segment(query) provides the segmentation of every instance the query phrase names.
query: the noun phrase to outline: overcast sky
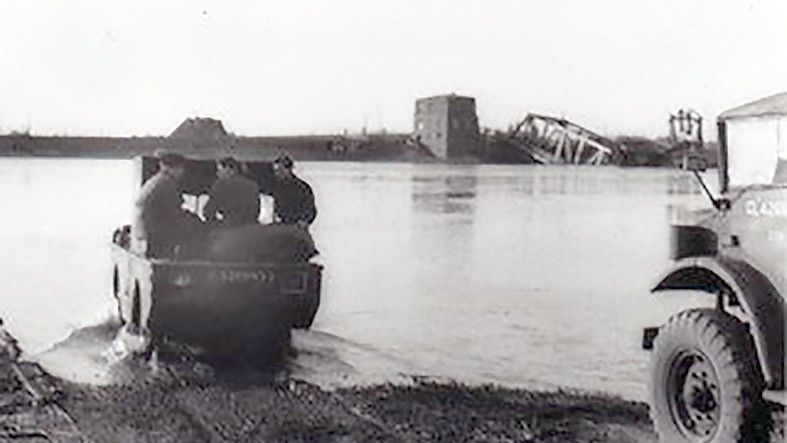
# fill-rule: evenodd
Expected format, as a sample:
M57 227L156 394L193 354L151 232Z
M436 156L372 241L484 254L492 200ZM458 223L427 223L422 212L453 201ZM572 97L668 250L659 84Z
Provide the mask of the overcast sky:
M787 90L787 1L688 0L540 1L368 1L80 1L7 0L0 3L0 132L29 129L36 134L103 135L166 135L189 115L221 118L228 130L243 135L306 134L386 128L392 131L410 131L415 98L452 92L476 97L481 125L501 129L533 112L562 116L607 135L636 134L654 136L666 133L668 115L681 107L693 107L711 123L720 111L763 96Z

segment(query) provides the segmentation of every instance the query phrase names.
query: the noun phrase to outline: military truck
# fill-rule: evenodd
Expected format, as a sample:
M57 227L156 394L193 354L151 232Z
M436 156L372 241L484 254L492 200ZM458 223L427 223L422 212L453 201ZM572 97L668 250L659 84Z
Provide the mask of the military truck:
M214 228L203 239L199 252L186 256L150 257L132 249L129 225L115 230L111 247L112 265L112 288L122 323L133 330L156 339L169 339L197 346L213 354L224 355L251 355L268 354L281 350L287 342L291 328L310 328L319 307L320 301L322 266L312 260L317 252L309 234L305 230L292 226L255 224L241 227ZM201 199L215 179L214 158L190 159L182 185L186 205L196 211ZM136 178L140 186L157 171L157 160L152 157L135 158ZM259 183L272 177L270 162L244 162L245 173Z
M656 294L677 290L701 291L714 299L703 308L688 309L674 315L660 328L644 328L643 347L651 350L649 387L652 419L661 441L673 443L686 442L750 442L767 441L765 402L772 402L777 408L785 405L784 366L784 333L785 311L784 297L787 292L787 92L727 110L718 117L720 196L713 196L701 180L702 185L712 202L714 208L696 213L697 221L672 226L672 266L658 281L653 290Z

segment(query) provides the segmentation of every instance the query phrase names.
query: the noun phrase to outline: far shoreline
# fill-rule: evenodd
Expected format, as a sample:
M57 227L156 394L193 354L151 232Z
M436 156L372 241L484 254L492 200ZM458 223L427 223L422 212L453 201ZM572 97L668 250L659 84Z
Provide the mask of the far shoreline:
M266 137L242 137L228 136L212 141L211 137L103 137L59 136L35 136L27 134L0 135L0 158L67 158L90 159L129 159L139 156L149 156L163 146L193 154L200 158L218 158L229 155L245 161L271 161L284 152L296 161L323 162L395 163L457 165L520 165L539 164L517 152L498 144L486 145L476 153L459 158L446 159L435 157L425 146L413 143L409 134L376 134L350 137L329 135ZM649 145L639 146L631 154L631 158L624 162L610 164L606 166L676 168L655 142Z

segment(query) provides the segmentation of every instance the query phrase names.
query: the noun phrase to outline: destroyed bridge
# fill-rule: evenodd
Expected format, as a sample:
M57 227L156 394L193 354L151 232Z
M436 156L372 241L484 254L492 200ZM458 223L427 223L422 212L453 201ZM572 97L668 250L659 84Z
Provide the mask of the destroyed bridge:
M545 164L581 164L594 165L619 164L624 155L623 149L616 143L600 135L567 120L531 113L504 135L502 141L522 151L531 157L535 162Z

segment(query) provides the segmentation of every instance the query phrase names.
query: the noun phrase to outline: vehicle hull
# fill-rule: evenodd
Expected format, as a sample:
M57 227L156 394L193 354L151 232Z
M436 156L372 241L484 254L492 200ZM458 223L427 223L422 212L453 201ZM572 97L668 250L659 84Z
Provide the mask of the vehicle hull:
M307 262L279 263L236 263L155 259L140 256L113 243L113 257L115 277L115 292L122 320L151 333L154 338L165 338L202 347L213 353L234 353L253 349L288 334L291 328L305 328L310 326L319 307L322 266Z

